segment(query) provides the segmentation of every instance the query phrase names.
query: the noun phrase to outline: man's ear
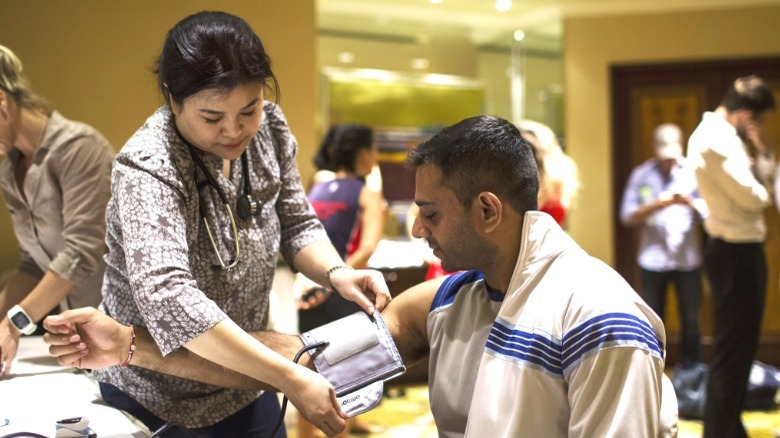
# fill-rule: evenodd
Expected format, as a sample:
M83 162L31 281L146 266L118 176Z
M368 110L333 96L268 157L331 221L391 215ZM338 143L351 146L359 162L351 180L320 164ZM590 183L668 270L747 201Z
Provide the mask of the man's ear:
M479 210L479 218L483 232L488 233L492 232L503 220L503 204L500 198L492 192L481 192L477 195L476 200L477 206Z

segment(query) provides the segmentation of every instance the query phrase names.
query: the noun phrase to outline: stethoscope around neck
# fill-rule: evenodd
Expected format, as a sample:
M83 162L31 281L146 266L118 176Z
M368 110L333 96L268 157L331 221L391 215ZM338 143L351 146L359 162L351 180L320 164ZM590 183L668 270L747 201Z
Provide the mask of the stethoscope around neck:
M195 177L199 200L199 213L206 229L210 243L220 265L211 265L214 270L230 270L238 264L240 253L240 247L236 221L225 192L211 173L191 143L184 138L174 124L174 128L178 136L188 148L193 161L205 176L205 180L197 181L197 171ZM218 249L206 215L205 204L201 196L201 189L208 185L216 191L228 215L235 242L234 258L225 262ZM241 154L241 159L243 182L243 194L237 199L236 211L240 219L246 219L258 212L258 201L252 199L248 167L247 150Z

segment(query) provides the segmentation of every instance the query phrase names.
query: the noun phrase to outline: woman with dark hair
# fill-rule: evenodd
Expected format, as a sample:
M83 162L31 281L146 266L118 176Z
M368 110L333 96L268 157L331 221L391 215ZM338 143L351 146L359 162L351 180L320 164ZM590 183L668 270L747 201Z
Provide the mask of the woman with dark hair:
M368 126L355 124L333 126L325 139L321 151L327 150L326 172L316 172L308 197L318 217L323 224L330 240L348 266L359 269L367 267L368 260L376 248L384 230L384 202L381 191L377 191L366 183L366 178L377 164L377 148L373 141L373 132ZM300 331L309 330L359 310L357 306L336 295L330 296L327 288L314 288L329 295L321 304L310 307L306 301L301 303L303 310L299 311Z
M313 184L308 193L308 198L325 229L331 242L348 265L357 269L366 268L369 260L383 234L385 218L382 191L366 181L377 168L378 151L373 139L373 132L370 127L359 124L334 125L328 132L314 160L315 164L320 170L314 174ZM299 274L296 290L303 292L299 305L299 330L305 332L360 310L356 304L348 301L328 288L321 287ZM298 426L299 437L310 436L311 425L299 421ZM350 419L345 430L340 436L348 436L355 426L355 419ZM360 427L379 430L374 425L358 423Z
M344 428L344 419L332 387L323 377L282 357L249 333L266 328L270 290L279 251L290 264L316 282L330 286L368 312L373 310L372 297L381 310L390 298L380 272L353 269L340 258L306 198L295 161L296 142L278 105L264 100L267 91L279 92L269 58L258 36L243 19L221 12L201 12L185 18L169 31L157 64L157 77L165 102L131 138L116 157L107 216L108 265L104 289L105 311L123 324L145 327L164 356L182 348L229 369L262 381L283 392L306 418L331 436ZM171 424L194 431L201 436L268 436L281 412L276 394L220 388L133 367L133 336L121 365L95 371L105 401L134 415L152 429Z

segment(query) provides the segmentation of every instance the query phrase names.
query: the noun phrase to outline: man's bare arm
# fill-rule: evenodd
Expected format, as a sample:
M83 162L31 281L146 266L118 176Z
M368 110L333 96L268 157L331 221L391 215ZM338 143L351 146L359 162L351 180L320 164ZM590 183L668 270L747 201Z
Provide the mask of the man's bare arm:
M132 365L175 376L223 387L237 389L251 389L276 390L269 385L223 367L199 356L186 349L181 349L163 358L154 341L144 328L136 328L136 341L137 349L132 361ZM402 293L392 300L381 314L408 368L427 357L429 350L427 334L427 317L434 297L444 279L436 279L413 287ZM250 333L261 342L284 357L292 360L303 344L297 335L291 335L268 331ZM313 365L309 355L304 353L298 363L313 369Z
M412 287L394 298L382 313L383 318L388 329L395 342L407 368L412 366L429 356L429 342L427 334L427 318L435 295L445 278L438 278Z
M130 345L131 329L94 308L82 308L64 312L58 316L45 319L44 325L48 332L45 336L46 342L50 344L50 352L61 364L80 368L95 369L120 364L127 358ZM270 385L226 368L207 360L184 348L163 357L148 331L142 327L135 327L135 351L129 365L226 388L249 390L277 390ZM444 279L436 279L410 288L391 301L382 314L385 322L408 368L428 356L429 348L427 333L427 316L434 297ZM283 356L291 360L304 345L298 336L268 331L250 333L261 342ZM303 354L299 363L313 369L313 364L308 354Z
M45 336L46 342L50 344L50 352L61 364L90 369L101 368L120 364L127 358L131 339L131 328L121 324L94 308L83 308L64 312L58 316L46 318L44 325L48 332ZM277 390L268 384L228 369L207 360L182 347L164 358L148 331L142 327L135 327L135 351L129 365L222 387L246 390ZM298 336L262 330L251 335L278 353L291 360L303 345ZM298 362L302 365L312 368L308 354L304 354Z

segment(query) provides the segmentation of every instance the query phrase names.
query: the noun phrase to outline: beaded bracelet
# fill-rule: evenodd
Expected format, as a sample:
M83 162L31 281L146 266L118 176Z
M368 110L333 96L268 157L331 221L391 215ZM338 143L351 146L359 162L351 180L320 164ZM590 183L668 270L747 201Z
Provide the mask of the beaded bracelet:
M136 339L134 328L134 327L131 323L129 326L131 330L131 342L130 346L128 350L128 354L127 359L120 364L123 368L128 366L129 365L132 358L136 349L135 339Z
M333 285L330 278L332 273L338 270L344 269L353 270L354 270L351 266L345 265L337 265L332 267L326 272L325 276L328 283L331 289L335 290L336 289Z

